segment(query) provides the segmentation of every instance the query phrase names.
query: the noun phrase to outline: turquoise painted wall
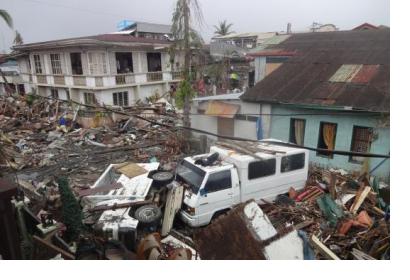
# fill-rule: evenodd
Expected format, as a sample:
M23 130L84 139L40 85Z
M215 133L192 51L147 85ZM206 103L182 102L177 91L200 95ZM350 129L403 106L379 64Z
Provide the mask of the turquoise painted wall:
M379 117L362 115L356 115L340 116L330 115L336 111L331 111L307 109L301 109L284 105L273 105L271 110L272 114L298 114L321 113L329 113L329 115L303 116L272 116L270 126L270 137L285 141L289 141L290 118L306 119L304 146L317 148L320 125L320 122L328 122L337 123L337 130L335 146L335 150L341 150L350 151L353 131L353 126L357 126L372 127L378 135L377 139L372 142L370 153L381 154L388 154L390 151L390 127L382 128L379 124L381 120ZM310 151L310 161L324 166L336 168L341 168L347 171L360 171L362 166L361 164L349 162L349 156L334 155L332 159L319 156L314 151ZM390 159L388 159L372 174L374 175L389 180L390 172ZM370 158L370 170L379 164L384 159L378 158Z

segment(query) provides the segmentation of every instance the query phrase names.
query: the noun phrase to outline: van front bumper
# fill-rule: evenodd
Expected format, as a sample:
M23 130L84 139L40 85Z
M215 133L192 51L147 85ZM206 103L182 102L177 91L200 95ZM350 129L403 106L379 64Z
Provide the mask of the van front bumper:
M180 216L183 222L187 224L192 227L198 227L198 218L190 215L186 212L187 211L182 210L178 213L180 213Z

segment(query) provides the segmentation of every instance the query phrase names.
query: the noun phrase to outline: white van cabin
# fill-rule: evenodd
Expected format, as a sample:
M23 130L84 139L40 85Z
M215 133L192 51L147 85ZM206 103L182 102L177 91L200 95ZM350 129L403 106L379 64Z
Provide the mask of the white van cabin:
M253 199L261 203L265 200L272 201L280 194L287 193L291 186L297 190L304 188L307 179L309 150L262 143L254 147L258 150L252 155L218 145L211 147L210 153L186 158L177 168L177 180L190 186L185 193L184 201L181 212L182 220L194 227L208 224L214 217L230 209L235 205ZM194 163L199 159L208 157L218 152L218 160L208 166Z

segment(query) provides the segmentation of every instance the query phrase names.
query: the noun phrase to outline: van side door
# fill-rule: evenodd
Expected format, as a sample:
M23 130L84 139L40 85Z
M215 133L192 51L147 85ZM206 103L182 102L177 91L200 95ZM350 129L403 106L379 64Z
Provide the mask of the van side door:
M211 219L213 214L217 211L222 209L231 208L233 201L233 190L232 185L231 170L224 170L222 171L218 171L209 174L208 179L204 187L200 191L199 206L196 213L200 216L200 222L208 223Z
M284 193L288 191L291 186L297 190L302 189L305 185L307 179L308 171L308 157L306 152L299 153L283 156L280 163L280 174L279 178L280 192Z

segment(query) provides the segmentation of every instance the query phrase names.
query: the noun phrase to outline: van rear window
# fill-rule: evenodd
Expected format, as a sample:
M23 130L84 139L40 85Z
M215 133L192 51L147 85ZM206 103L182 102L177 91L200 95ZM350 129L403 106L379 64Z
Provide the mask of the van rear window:
M281 173L289 172L292 171L300 169L303 169L305 166L305 153L300 153L302 154L297 154L283 157L281 160Z
M274 175L276 170L276 159L267 159L269 160L257 161L249 163L248 168L248 179L250 180L259 178L267 176Z

